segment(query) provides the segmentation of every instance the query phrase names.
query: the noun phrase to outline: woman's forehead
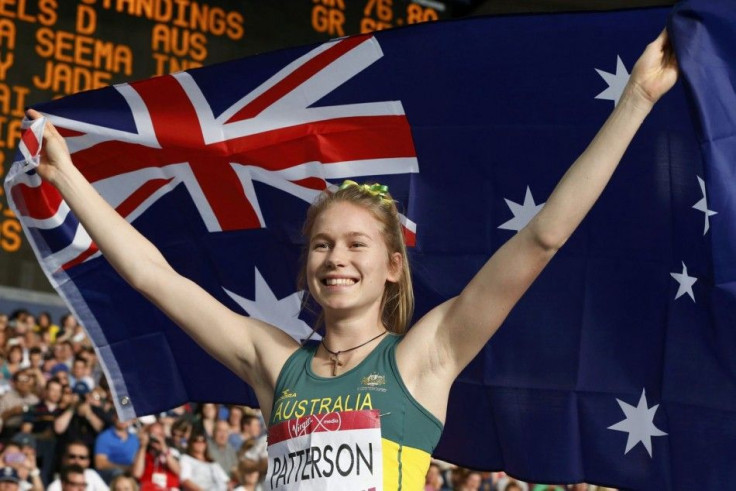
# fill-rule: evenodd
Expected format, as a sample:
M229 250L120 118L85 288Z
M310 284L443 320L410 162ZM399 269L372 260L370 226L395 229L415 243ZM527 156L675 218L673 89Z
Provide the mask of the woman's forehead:
M319 234L340 235L344 235L348 234L353 235L363 234L370 237L375 237L381 234L381 224L371 212L365 208L361 206L346 202L337 202L329 206L316 217L312 231L312 236Z

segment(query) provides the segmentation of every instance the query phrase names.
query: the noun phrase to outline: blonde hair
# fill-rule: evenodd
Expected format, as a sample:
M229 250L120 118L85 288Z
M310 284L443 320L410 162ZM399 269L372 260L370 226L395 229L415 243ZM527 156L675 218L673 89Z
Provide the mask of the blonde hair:
M302 233L305 240L305 246L303 251L299 279L299 289L305 291L303 303L306 305L309 299L309 291L306 285L306 262L312 230L317 217L324 211L335 203L346 202L362 207L371 213L380 225L380 229L387 248L390 262L392 254L399 252L402 258L401 273L398 282L386 282L381 305L381 319L384 325L390 332L401 334L405 332L412 317L414 308L414 296L409 264L399 213L395 203L385 186L364 184L360 185L347 180L338 190L322 192L308 210ZM321 325L324 319L321 313L316 325ZM375 188L383 188L379 193Z

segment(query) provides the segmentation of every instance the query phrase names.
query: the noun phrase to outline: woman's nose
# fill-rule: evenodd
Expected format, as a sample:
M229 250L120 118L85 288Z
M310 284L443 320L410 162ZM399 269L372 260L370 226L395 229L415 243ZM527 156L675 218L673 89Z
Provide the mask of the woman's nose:
M329 253L326 258L326 263L328 267L332 268L336 268L344 266L345 264L344 252L337 247L334 247Z

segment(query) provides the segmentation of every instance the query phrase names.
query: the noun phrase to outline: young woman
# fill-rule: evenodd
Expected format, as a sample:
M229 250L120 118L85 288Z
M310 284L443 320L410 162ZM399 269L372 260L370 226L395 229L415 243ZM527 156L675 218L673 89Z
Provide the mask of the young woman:
M223 491L229 489L230 478L220 465L209 456L207 435L200 431L194 431L191 436L188 443L186 453L180 458L180 477L182 491L202 491L206 490Z
M56 186L108 260L127 281L159 307L209 353L230 368L254 389L266 419L272 427L293 418L336 411L379 411L382 442L368 447L382 460L383 489L421 488L432 452L442 430L450 388L455 378L492 336L524 292L577 227L602 192L630 142L654 103L673 86L678 74L665 31L645 51L636 64L619 103L587 149L570 168L535 218L495 253L460 294L433 309L404 334L412 315L413 297L406 253L394 203L385 188L347 184L334 193L326 193L309 209L305 231L307 251L303 274L310 295L321 307L325 334L322 343L303 347L278 328L229 310L197 285L175 272L156 248L107 205L73 165L63 139L49 123L44 135L44 151L38 173ZM273 465L270 485L287 488L306 475L292 472L297 460L283 458L278 471ZM296 452L313 465L306 476L315 479L314 469L326 471L335 461L322 450L308 446ZM41 115L31 110L28 117L37 118ZM336 440L333 449L346 445ZM373 461L363 454L365 465ZM330 480L341 477L330 472Z

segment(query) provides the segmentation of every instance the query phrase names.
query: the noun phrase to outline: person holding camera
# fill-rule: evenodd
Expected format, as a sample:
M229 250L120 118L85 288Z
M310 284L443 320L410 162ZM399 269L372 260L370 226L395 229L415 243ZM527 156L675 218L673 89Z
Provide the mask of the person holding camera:
M167 447L164 428L160 422L156 421L140 430L138 434L140 445L133 460L132 474L139 481L142 491L165 490L179 488L180 484L179 476L180 472L179 455L178 449Z
M93 447L99 433L113 424L112 411L105 406L105 400L99 394L98 389L90 392L86 384L78 383L74 387L64 386L60 406L63 410L54 421L54 430L63 445L71 441L82 440L88 447Z

